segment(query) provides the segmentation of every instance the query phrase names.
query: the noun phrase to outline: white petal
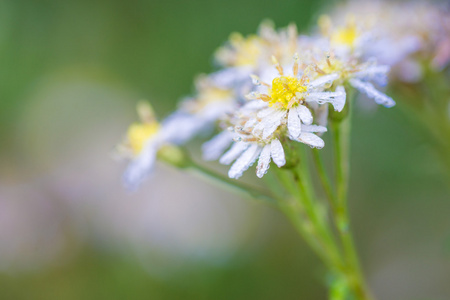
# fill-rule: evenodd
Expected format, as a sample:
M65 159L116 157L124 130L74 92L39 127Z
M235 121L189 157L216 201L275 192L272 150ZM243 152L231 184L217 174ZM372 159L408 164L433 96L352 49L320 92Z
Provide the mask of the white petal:
M309 83L308 88L309 89L314 89L319 88L328 83L332 83L335 79L339 78L339 74L335 73L333 74L322 76L317 79L316 79Z
M259 178L262 178L267 172L269 168L271 159L271 148L270 144L267 144L263 149L259 157L257 168L257 173L256 173Z
M297 107L297 111L299 116L301 120L304 124L308 125L312 124L313 120L313 119L312 115L310 111L306 106L302 105L298 105Z
M285 154L281 143L278 139L274 139L271 143L271 156L274 163L279 167L280 167L284 166L286 162L285 158Z
M327 132L327 128L323 126L313 125L303 125L302 128L303 132L316 132L320 133Z
M201 132L205 130L208 126L208 122L193 115L188 114L184 112L178 111L169 116L162 122L161 131L161 136L163 136L165 140L171 143L178 145L186 143L196 135Z
M258 136L262 136L262 134L266 124L265 123L261 121L262 122L257 123L254 127L252 131L253 135Z
M222 117L236 108L236 103L233 98L229 98L227 99L223 99L220 101L215 101L205 106L202 110L198 112L198 117L210 122L215 122L218 118Z
M229 164L237 158L242 152L248 148L248 143L242 142L237 142L233 144L233 146L220 158L219 162L222 164L228 165Z
M257 111L262 109L267 108L268 104L265 102L261 100L251 100L253 101L248 101L244 106L240 108L239 112L246 114L247 113Z
M287 125L290 136L291 136L295 139L296 139L300 136L301 130L301 121L296 109L290 109L288 115L288 120Z
M248 120L245 124L243 128L245 130L249 130L250 128L254 128L255 125L257 125L258 121L256 118L252 118Z
M336 111L342 111L343 108L345 104L346 99L346 95L345 90L342 86L339 86L336 90L335 92L317 92L308 94L305 99L308 102L316 102L320 104L329 103L331 103Z
M272 114L278 110L270 107L267 108L262 110L258 112L257 117L258 115L258 118L262 119Z
M213 160L217 160L229 146L232 142L233 141L231 133L227 131L223 131L207 142L202 145L203 159L209 161Z
M382 93L376 89L375 88L371 83L361 81L361 80L354 78L353 78L349 80L349 81L352 86L361 92L364 93L370 98L374 99L375 102L386 107L391 107L395 105L395 101L390 97Z
M312 147L320 149L324 147L324 142L321 138L316 135L312 133L307 132L303 132L300 136L299 141L306 144L310 145Z
M254 162L258 156L262 149L256 144L252 144L236 161L231 167L228 173L229 177L232 178L237 179L242 176L243 172L247 170Z
M141 183L148 175L152 170L155 164L158 148L155 144L151 143L146 146L142 151L140 155L130 163L125 172L123 176L123 180L126 187L130 189L134 189L138 187Z
M244 80L248 78L249 74L252 72L252 68L245 66L239 67L230 67L210 74L209 77L213 83L215 85L221 88L226 89L234 88L238 84Z
M286 116L287 111L285 110L276 110L275 112L269 115L261 121L264 125L264 128L262 137L263 139L267 139L278 127L281 123L282 119Z
M338 86L335 91L336 94L338 94L334 100L335 102L331 104L334 106L335 110L339 112L343 109L346 102L346 91L344 87L342 86Z
M390 71L390 67L387 65L374 65L368 67L361 71L355 73L351 76L365 81L370 80L375 82L375 83L379 85L384 86L387 84L387 75Z
M317 109L315 111L315 119L317 124L322 126L326 126L328 121L328 106L322 105L324 106L321 106Z

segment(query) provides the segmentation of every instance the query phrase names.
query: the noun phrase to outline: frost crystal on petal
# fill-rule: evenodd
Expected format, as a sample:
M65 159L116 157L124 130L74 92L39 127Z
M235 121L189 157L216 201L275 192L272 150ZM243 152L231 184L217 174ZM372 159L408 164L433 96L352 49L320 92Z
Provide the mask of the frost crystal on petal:
M307 95L305 100L308 102L316 102L320 104L329 103L331 103L336 111L342 111L343 108L345 104L346 99L346 95L345 90L342 86L339 86L336 90L335 92L319 92L311 93Z
M247 143L239 142L237 142L220 158L219 162L222 164L228 165L236 159L242 152L246 150L249 146Z
M386 65L376 65L368 67L367 68L361 71L357 72L353 74L353 77L360 79L364 81L368 81L370 80L381 86L385 86L387 83L387 75L390 71L390 67Z
M246 151L242 153L242 154L231 167L228 173L229 177L232 178L237 179L241 177L244 171L245 171L254 163L258 156L261 151L261 148L256 144L252 144Z
M280 167L284 166L286 162L285 158L285 154L281 143L278 139L274 139L271 143L271 156L273 160L274 163L279 167Z
M267 172L269 168L271 159L271 148L270 144L266 144L263 148L259 157L257 168L257 173L256 173L259 178L262 178Z
M319 88L327 84L331 83L338 78L339 78L339 74L335 73L336 74L331 74L319 77L319 78L309 83L308 88L310 89L314 89Z
M286 114L286 110L276 110L271 114L266 117L266 118L262 120L263 125L264 123L264 128L262 138L265 139L272 135L273 133L278 127L281 123L282 119L284 118Z
M297 110L297 112L301 120L304 124L308 125L312 124L313 119L312 115L310 111L306 106L302 105L298 105Z
M288 115L288 123L287 123L289 134L295 139L296 139L300 136L301 130L301 121L296 109L290 109Z
M315 125L303 125L302 129L303 129L304 132L311 132L322 133L327 132L327 128L323 126Z
M300 141L311 146L312 147L320 149L324 147L324 142L321 138L316 135L312 133L306 132L304 132L300 135L299 140Z
M374 101L378 104L382 105L389 108L395 105L395 101L390 97L379 91L370 83L361 81L361 80L354 78L353 78L349 80L349 81L352 86L361 92L365 94L370 98L374 99Z
M228 148L232 142L232 135L231 133L227 131L223 131L212 139L202 145L203 159L209 161L216 160L222 155L226 148Z

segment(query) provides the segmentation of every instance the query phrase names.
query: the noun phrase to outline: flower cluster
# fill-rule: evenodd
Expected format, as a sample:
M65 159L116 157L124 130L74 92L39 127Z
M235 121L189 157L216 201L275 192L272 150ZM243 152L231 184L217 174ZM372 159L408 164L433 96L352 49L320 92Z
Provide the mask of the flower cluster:
M337 8L335 14L320 16L317 29L312 35L300 35L293 24L277 30L268 20L261 24L256 34L245 36L234 32L225 44L215 52L215 61L218 67L214 73L199 76L195 83L196 91L194 95L183 100L177 110L158 125L153 117L149 117L150 108L144 109L141 124L131 126L125 143L131 162L125 175L125 181L133 186L141 182L153 167L156 155L164 144L182 145L200 133L210 134L218 129L219 133L202 146L204 160L218 160L223 164L230 164L229 177L238 178L257 161L257 176L261 177L268 171L271 160L280 168L286 164L284 149L286 144L298 142L317 148L323 148L325 144L321 136L327 129L328 110L333 109L337 112L343 111L349 90L356 90L386 107L395 106L395 101L379 89L387 84L387 75L391 68L405 70L413 57L416 63L427 54L427 58L441 68L449 61L449 19L437 9L421 9L421 5L364 2L356 1ZM412 80L412 72L407 72L400 78ZM435 20L441 20L442 25L436 26Z
M330 39L332 46L341 51L350 51L357 52L365 58L376 58L379 63L391 66L392 70L391 78L404 82L418 82L422 77L427 67L440 70L448 66L450 59L450 5L437 2L433 4L425 1L405 1L401 2L389 1L349 1L344 4L333 9L330 15L323 15L319 20L319 35L327 35Z

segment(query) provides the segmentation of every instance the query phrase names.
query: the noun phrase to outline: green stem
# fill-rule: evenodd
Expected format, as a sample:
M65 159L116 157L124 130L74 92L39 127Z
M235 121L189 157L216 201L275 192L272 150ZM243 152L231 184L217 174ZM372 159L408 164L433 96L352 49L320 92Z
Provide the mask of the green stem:
M197 173L209 179L213 179L217 183L225 185L232 188L237 191L250 197L259 200L261 200L271 205L277 206L277 202L274 197L267 192L255 187L250 186L242 183L236 180L232 179L210 170L198 164L193 161L190 161L188 168Z
M330 245L328 237L329 235L322 230L323 227L318 217L317 212L311 204L304 193L303 194L304 189L298 189L297 184L298 180L293 181L291 174L291 172L284 170L276 170L278 177L289 193L297 199L297 202L285 204L280 206L282 210L290 220L294 226L325 264L329 268L336 271L342 271L343 267L340 263L340 258L336 257L336 248L334 245Z
M331 126L333 130L335 152L336 174L336 183L337 195L334 207L334 213L336 221L336 227L343 247L346 263L346 269L345 273L350 286L358 299L364 300L373 299L368 291L360 267L359 260L356 249L350 229L350 225L347 207L347 199L349 179L350 155L350 137L351 113L343 121L332 122Z
M320 150L316 149L313 149L312 154L313 152L313 159L321 182L326 194L328 201L329 204L333 211L335 210L334 207L336 200L336 196L333 190L333 188L330 180L327 174L327 171L323 162Z

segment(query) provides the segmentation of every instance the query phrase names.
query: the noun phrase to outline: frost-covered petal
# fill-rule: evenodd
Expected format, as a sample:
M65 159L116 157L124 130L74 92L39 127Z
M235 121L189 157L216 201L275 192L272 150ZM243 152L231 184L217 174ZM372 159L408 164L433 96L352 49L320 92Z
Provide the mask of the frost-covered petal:
M272 145L268 144L263 148L259 157L257 168L257 172L256 173L259 178L262 178L267 172L269 168L271 159L271 146Z
M263 123L264 127L263 133L262 136L263 139L267 139L278 127L281 123L282 119L286 116L287 111L285 110L275 110L274 113L273 113L269 115L261 121Z
M227 131L223 131L207 142L202 145L203 159L207 161L216 160L222 155L226 148L228 148L230 144L231 144L233 140L232 137L232 133L231 133Z
M323 126L315 125L303 125L302 128L303 132L313 132L322 133L327 132L327 128Z
M261 110L268 107L268 104L265 102L261 100L251 100L253 101L248 101L244 106L240 108L239 112L242 113L246 114L247 113L256 111Z
M127 168L123 176L123 181L126 187L130 189L134 189L138 187L141 182L145 179L152 170L155 164L157 152L159 147L155 144L150 141L137 157L132 161Z
M387 83L387 74L388 74L390 70L390 66L386 65L373 65L353 74L352 77L360 79L366 81L370 80L381 86L385 86Z
M315 110L315 122L319 125L323 126L327 126L328 120L328 106L324 105L322 105Z
M242 176L243 172L245 171L254 163L262 149L256 144L252 144L246 151L242 153L242 154L231 167L228 173L229 177L232 178L237 179Z
M256 118L252 118L250 119L245 123L243 128L244 130L248 130L255 127L257 125L258 121Z
M313 120L313 117L310 111L306 106L302 105L298 105L296 109L297 109L297 112L301 120L304 124L308 125L312 124Z
M346 91L344 87L345 86L338 86L335 91L335 92L337 95L334 100L334 103L332 103L336 111L340 112L344 108L346 101Z
M270 107L267 108L262 110L258 112L257 117L258 115L258 118L262 119L276 112L278 110Z
M236 106L234 99L230 98L223 101L213 102L207 105L198 113L199 117L209 122L213 122L217 120L217 119L234 110Z
M261 122L258 122L254 127L252 131L253 135L257 136L261 136L265 127L265 123Z
M286 162L285 158L285 154L281 143L278 139L274 139L271 143L271 156L274 163L279 167L280 167L284 166Z
M361 81L361 80L354 78L353 78L349 80L349 81L352 86L361 92L365 94L370 98L374 99L375 102L386 107L391 107L395 105L395 101L390 97L379 91L370 83Z
M316 102L320 104L329 103L331 103L336 111L342 111L343 108L345 104L346 98L346 94L345 90L342 86L338 86L340 87L337 87L335 92L316 92L308 94L305 99L308 102Z
M310 145L312 147L320 149L324 147L324 142L321 138L316 135L312 133L306 132L302 132L298 140L303 143Z
M296 139L300 136L301 130L301 121L296 109L290 109L288 115L288 120L287 125L290 136L291 136L295 139Z
M328 75L322 76L310 82L308 86L308 89L314 89L319 88L325 85L326 84L331 83L338 78L339 78L339 74L335 73L334 74L330 74Z
M252 72L252 68L247 66L242 66L238 67L229 67L213 73L208 76L214 84L219 87L224 89L233 88L240 83L246 80Z
M165 119L162 123L161 130L161 134L167 142L178 145L184 144L198 134L213 127L209 128L209 122L194 115L188 114L184 112L177 111Z
M242 142L237 142L233 144L233 146L220 158L219 162L226 165L231 164L231 162L235 160L244 151L249 147L248 143Z

